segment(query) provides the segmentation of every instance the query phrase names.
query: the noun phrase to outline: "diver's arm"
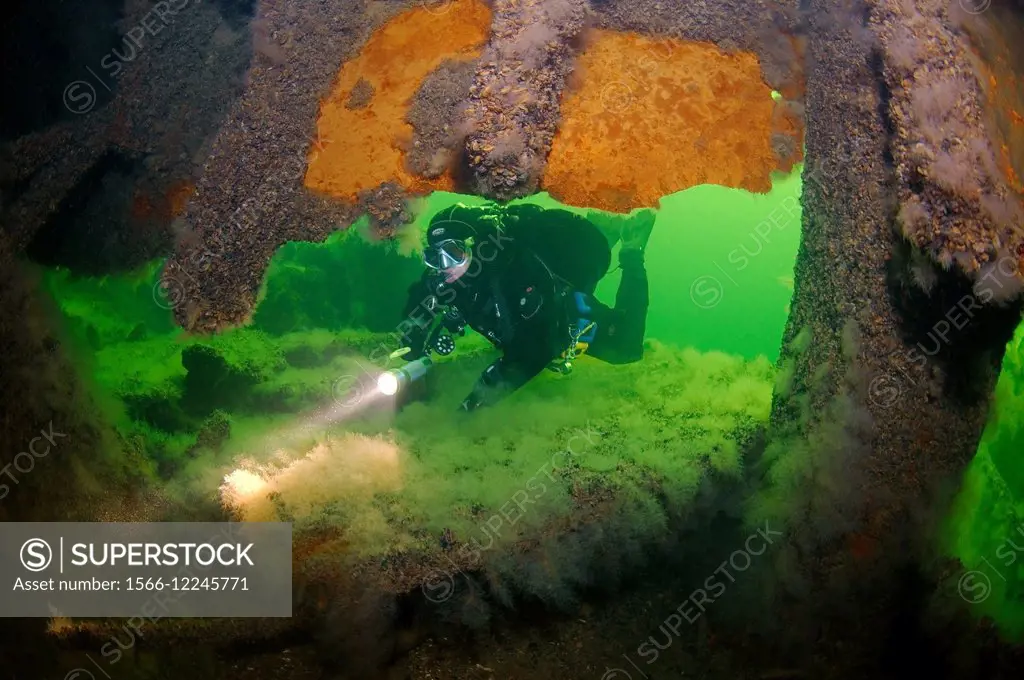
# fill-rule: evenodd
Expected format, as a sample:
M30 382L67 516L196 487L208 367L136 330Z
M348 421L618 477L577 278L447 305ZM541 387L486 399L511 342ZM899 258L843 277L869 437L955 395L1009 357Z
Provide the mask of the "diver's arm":
M554 305L548 305L527 319L519 319L513 330L513 338L504 344L503 356L491 364L479 377L472 392L463 403L462 408L468 410L495 403L505 396L520 388L544 370L561 351L557 341L560 318Z
M551 358L541 355L526 359L513 360L507 355L501 357L491 364L479 377L472 391L460 405L463 410L470 411L483 406L493 405L509 394L520 388L541 372L549 363Z
M406 356L406 360L413 360L428 354L425 345L436 316L436 307L437 301L431 292L431 284L433 279L430 272L424 272L422 276L409 287L401 321L397 327L400 344L409 347L413 350ZM434 298L433 304L430 298Z
M503 356L494 362L481 374L469 396L462 403L463 410L472 410L480 406L490 405L518 389L542 372L561 353L560 332L563 323L562 304L558 297L555 282L546 266L534 256L527 253L525 257L516 258L504 273L497 290L503 294L502 310L509 322L506 334L510 336L502 339Z

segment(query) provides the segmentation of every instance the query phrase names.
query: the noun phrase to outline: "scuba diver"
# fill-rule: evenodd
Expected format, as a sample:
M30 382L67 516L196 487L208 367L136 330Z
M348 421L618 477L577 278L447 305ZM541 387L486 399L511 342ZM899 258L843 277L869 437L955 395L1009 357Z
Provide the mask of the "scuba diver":
M587 219L564 210L545 210L533 205L470 207L459 204L436 215L429 225L423 257L427 270L410 288L401 329L402 342L411 349L405 358L411 361L435 351L446 355L454 349L453 335L462 335L466 325L486 337L503 355L485 369L460 407L468 412L493 403L547 369L564 373L571 371L573 361L581 352L612 363L630 363L642 358L649 295L644 252L655 218L652 210L624 219L619 233L607 233ZM612 246L621 238L619 263L622 273L614 307L606 306L593 296L598 282L608 273Z

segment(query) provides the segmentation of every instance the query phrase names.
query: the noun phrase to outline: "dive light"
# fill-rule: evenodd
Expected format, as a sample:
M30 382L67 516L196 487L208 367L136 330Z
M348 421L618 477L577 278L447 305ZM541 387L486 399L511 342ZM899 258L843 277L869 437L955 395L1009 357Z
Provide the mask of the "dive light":
M432 366L432 360L426 356L410 362L400 368L392 369L380 375L377 381L378 391L387 396L393 396L409 384L423 377Z
M455 351L455 341L452 333L464 336L466 324L456 307L452 306L445 310L441 323L435 324L424 343L426 351L432 351L441 356L448 356ZM399 368L389 370L381 374L377 380L378 391L387 396L393 396L410 384L422 378L433 365L429 355L410 362ZM403 347L391 353L389 360L401 358L412 351L412 347Z

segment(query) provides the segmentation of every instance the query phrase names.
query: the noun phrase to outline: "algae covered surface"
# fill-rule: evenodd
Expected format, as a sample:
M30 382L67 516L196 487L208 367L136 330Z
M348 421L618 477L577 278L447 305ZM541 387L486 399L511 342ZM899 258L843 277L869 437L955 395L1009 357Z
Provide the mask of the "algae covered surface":
M547 375L490 410L466 416L455 414L463 385L486 365L486 360L458 360L438 378L439 397L410 406L394 418L388 414L326 429L308 452L276 449L269 464L248 460L227 484L232 505L248 520L294 519L300 526L324 522L345 526L348 542L371 554L389 544L418 549L437 542L447 528L457 539L487 541L487 524L497 515L503 517L492 530L502 541L530 537L554 517L571 513L577 504L614 497L626 498L638 513L637 524L664 529L668 512L684 513L707 473L737 479L742 468L741 449L767 417L771 391L771 368L767 361L745 362L723 354L704 355L654 346L644 361L623 368L582 360L571 378ZM345 503L355 495L364 495L362 507ZM357 477L366 481L360 489L352 488ZM371 499L365 489L381 491Z

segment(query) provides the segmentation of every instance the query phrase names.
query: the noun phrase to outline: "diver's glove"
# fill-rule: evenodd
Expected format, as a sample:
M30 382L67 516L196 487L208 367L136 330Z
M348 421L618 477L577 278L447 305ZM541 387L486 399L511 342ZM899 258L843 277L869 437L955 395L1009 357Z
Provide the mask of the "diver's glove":
M482 405L483 401L480 395L479 396L475 391L465 398L460 405L460 410L466 412L474 411Z
M412 350L403 357L408 361L412 361L427 355L430 350L426 347L429 337L429 329L418 325L413 324L400 335L400 341L404 347L408 347Z
M460 411L468 412L473 411L490 402L493 401L493 396L494 388L483 384L483 377L482 375L471 392L460 404Z
M499 359L488 367L479 377L472 391L463 401L460 406L460 410L469 412L490 403L497 401L500 396L503 379L499 366L502 361Z

